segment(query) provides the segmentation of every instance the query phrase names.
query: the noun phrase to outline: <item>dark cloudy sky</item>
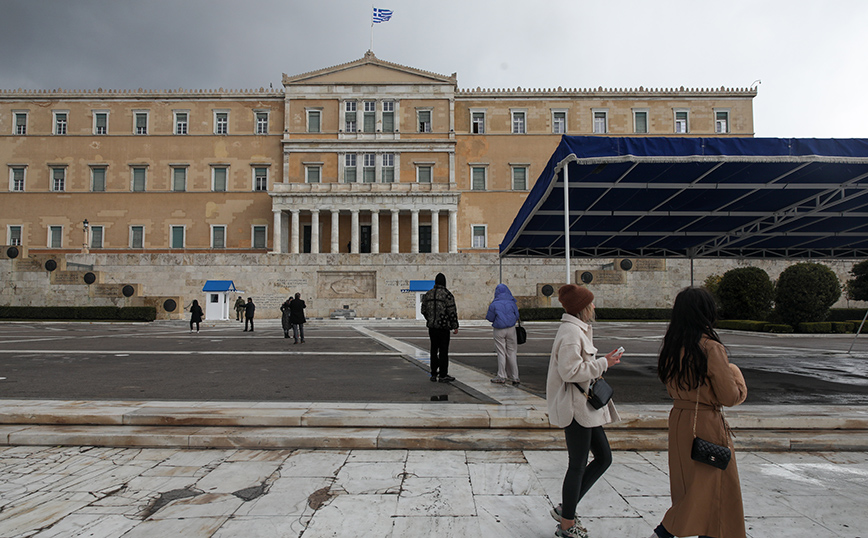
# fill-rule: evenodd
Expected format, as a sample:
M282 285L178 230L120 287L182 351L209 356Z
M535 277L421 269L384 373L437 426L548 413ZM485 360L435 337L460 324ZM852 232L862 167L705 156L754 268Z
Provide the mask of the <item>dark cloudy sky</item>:
M868 137L868 0L375 0L376 7L394 10L392 20L374 26L373 51L381 59L446 75L457 72L460 88L569 87L749 87L760 78L759 95L754 101L756 136L785 137ZM349 0L0 0L0 89L161 89L192 88L199 89L279 87L282 73L297 74L362 58L371 41L371 2Z

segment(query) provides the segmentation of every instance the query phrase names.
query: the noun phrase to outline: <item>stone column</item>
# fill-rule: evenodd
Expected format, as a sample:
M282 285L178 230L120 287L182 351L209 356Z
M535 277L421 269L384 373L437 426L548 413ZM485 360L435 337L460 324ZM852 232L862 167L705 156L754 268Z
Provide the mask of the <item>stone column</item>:
M391 253L399 253L399 209L391 209Z
M273 238L273 243L272 252L277 253L283 253L282 242L282 210L273 210L273 230L272 234Z
M411 209L411 253L415 254L419 252L419 210L414 208L415 209Z
M458 240L457 242L458 232L457 227L458 225L457 210L449 210L449 253L457 253L458 248L457 246Z
M431 240L432 244L431 251L433 253L439 253L439 210L433 209L431 212Z
M339 243L339 210L331 209L331 253L335 254L340 252Z
M379 210L374 208L371 212L371 254L379 254Z
M351 253L359 253L360 249L360 244L359 213L359 209L351 209Z
M319 209L313 209L311 213L311 253L318 254L320 250L319 225Z
M300 223L299 215L300 211L297 209L291 209L291 244L290 253L297 254L299 253Z

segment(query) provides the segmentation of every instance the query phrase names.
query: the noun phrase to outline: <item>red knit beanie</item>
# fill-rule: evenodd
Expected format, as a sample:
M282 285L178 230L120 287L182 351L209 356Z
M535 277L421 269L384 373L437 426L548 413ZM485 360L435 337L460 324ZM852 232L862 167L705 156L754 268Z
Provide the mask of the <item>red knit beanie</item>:
M558 289L558 300L564 308L567 313L573 314L577 314L584 310L589 305L593 302L594 296L592 292L585 287L574 284L567 284Z

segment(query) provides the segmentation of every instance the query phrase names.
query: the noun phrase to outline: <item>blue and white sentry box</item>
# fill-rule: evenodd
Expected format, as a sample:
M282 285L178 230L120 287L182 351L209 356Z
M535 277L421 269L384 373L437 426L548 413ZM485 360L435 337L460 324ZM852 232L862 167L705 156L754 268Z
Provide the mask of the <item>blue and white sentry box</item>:
M236 289L232 280L210 280L205 283L202 291L207 293L205 312L205 318L211 320L229 320L229 313L230 293L243 293Z
M425 292L426 292L433 288L435 284L435 280L411 280L410 283L409 292L415 293L416 311L416 319L420 320L424 319L421 313L421 299Z

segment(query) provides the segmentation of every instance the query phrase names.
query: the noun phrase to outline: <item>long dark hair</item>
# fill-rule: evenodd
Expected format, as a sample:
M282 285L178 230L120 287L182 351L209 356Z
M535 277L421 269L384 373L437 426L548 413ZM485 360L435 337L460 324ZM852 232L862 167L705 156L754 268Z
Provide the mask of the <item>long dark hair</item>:
M663 383L674 381L679 388L689 390L705 384L708 364L706 351L700 346L701 337L705 336L712 340L721 342L713 327L717 319L717 306L712 295L704 288L688 287L677 294L673 307L672 317L664 338L658 361L658 376Z

